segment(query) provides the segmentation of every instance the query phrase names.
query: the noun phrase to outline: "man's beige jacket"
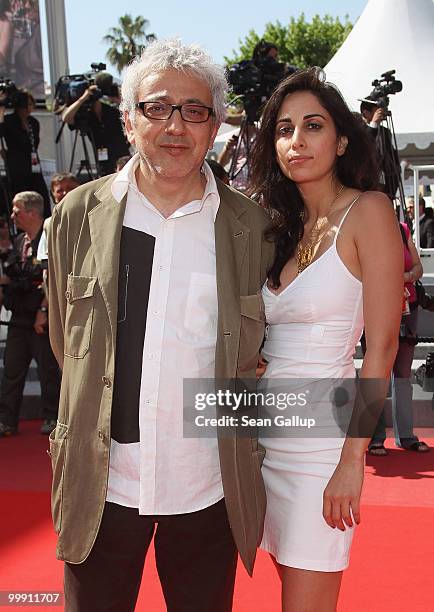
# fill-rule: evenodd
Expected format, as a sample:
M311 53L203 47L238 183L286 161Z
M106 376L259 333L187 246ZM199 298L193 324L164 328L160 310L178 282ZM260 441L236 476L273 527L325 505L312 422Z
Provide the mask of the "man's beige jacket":
M54 210L49 232L49 323L51 344L63 374L57 427L50 437L50 451L53 471L52 512L55 529L59 536L57 558L76 564L83 562L89 554L97 536L105 504L109 465L111 410L115 367L120 239L127 197L118 203L111 194L112 176L89 183L68 194L60 207ZM219 379L253 376L264 333L264 309L260 291L275 250L262 236L269 219L265 211L237 192L218 182L221 201L215 224L218 307L218 326L214 374ZM248 571L252 572L258 543L261 539L266 501L260 468L263 452L255 438L227 436L219 438L219 452L224 493L230 523L240 555Z

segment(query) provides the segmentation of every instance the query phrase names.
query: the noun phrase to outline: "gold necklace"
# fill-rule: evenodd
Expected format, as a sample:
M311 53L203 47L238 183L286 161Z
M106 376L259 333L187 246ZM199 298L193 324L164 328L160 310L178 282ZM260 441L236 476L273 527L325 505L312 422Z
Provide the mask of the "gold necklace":
M330 212L332 207L345 188L343 184L336 194L329 206L326 215L317 221L311 231L310 236L310 240L303 247L301 241L298 243L296 256L297 256L297 273L298 275L311 264L315 253L315 247L320 243L330 226L327 216Z

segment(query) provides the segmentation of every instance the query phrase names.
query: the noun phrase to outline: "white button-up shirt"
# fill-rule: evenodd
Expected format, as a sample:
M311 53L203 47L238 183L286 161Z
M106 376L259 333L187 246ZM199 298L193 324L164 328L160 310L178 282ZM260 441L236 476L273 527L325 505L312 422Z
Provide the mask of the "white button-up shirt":
M141 515L166 515L193 512L208 507L223 498L217 442L216 438L183 438L183 378L214 378L215 354L218 309L217 302L214 225L220 201L214 176L206 162L203 169L207 182L202 199L188 202L166 219L138 189L134 173L140 160L136 154L121 171L112 183L112 194L118 202L127 193L126 210L123 225L155 237L155 242L143 352L139 407L139 443L122 444L111 439L111 449L107 501L130 507L137 507Z

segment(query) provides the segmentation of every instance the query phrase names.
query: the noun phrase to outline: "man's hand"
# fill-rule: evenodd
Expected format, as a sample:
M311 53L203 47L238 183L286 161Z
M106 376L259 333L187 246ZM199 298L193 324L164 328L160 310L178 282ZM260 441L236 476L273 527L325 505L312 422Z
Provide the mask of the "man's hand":
M38 310L36 316L34 324L34 329L37 334L40 335L44 334L46 331L47 326L48 322L48 318L47 313L40 310Z
M380 107L381 108L377 108L373 116L372 121L378 124L385 119L385 111L384 109Z
M92 85L88 88L87 88L80 98L80 100L82 100L84 102L92 96L98 88L97 85Z

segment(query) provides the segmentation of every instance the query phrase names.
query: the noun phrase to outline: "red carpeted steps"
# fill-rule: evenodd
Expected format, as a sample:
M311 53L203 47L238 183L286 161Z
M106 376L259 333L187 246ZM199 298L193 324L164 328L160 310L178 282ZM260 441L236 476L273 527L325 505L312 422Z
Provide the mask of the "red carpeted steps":
M339 608L339 612L405 612L426 612L434 609L434 451L425 455L397 450L389 439L390 456L383 458L367 457L366 479L362 507L362 523L356 533L349 570L344 575ZM62 589L62 564L55 559L55 547L56 537L52 529L49 508L50 467L46 452L48 440L39 433L40 421L23 421L20 435L0 441L0 590L53 591ZM273 565L265 554L259 552L253 580L249 578L243 568L239 566L235 597L234 612L280 612L279 584ZM137 608L138 612L164 612L165 608L156 574L152 550L146 564ZM54 610L63 608L37 606L38 610ZM14 606L14 610L25 612L32 608ZM434 447L434 439L425 437L430 446Z

